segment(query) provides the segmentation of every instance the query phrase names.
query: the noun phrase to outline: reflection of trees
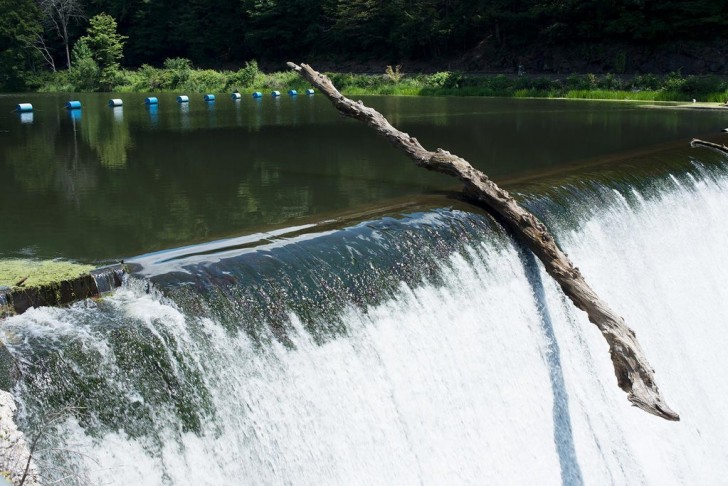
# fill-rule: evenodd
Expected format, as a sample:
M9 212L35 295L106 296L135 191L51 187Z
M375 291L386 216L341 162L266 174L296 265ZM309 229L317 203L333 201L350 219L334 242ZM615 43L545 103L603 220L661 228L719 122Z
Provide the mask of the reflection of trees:
M390 168L391 151L381 143L374 156L362 154L361 130L349 123L335 129L340 142L330 149L322 150L320 129L308 124L293 129L283 123L284 113L269 113L253 104L246 111L250 129L232 128L206 129L207 114L191 114L192 130L181 132L169 130L146 130L148 121L143 110L126 112L123 122L114 118L113 112L86 100L81 118L74 120L61 111L57 123L37 123L25 130L21 138L0 148L7 172L12 175L0 200L13 207L24 206L6 221L24 228L12 239L0 241L0 253L35 245L41 255L86 259L122 257L282 224L294 218L370 201L397 190L389 183L398 171ZM400 183L416 183L405 175ZM279 126L270 126L280 116Z
M81 133L84 140L97 152L100 163L105 167L113 169L123 169L127 163L127 154L132 142L129 130L129 125L122 120L115 119L113 111L100 106L91 106L95 116L84 117L81 127Z
M151 128L150 116L139 100L130 99L121 118L106 106L104 94L84 97L83 115L75 122L61 109L54 120L39 110L32 125L16 124L0 145L0 207L9 208L0 227L0 254L36 244L40 256L61 256L84 259L116 258L288 224L292 219L355 207L392 197L422 192L426 188L450 187L437 175L418 170L366 129L321 109L315 99L300 97L294 104L283 98L276 106L269 98L260 103L245 99L237 109L220 103L215 114L219 128L211 129L208 108L199 101L187 108L160 103L159 126ZM583 103L546 110L533 100L526 103L493 100L478 104L471 100L441 98L433 100L376 98L376 107L397 119L400 128L416 135L425 147L445 147L485 165L496 177L650 143L655 133L685 131L686 117L645 109L626 116L621 110L605 108L583 110ZM556 143L569 137L589 143ZM298 110L298 125L289 111ZM446 119L446 130L437 124Z
M44 125L40 127L28 126L21 139L0 144L5 167L4 173L10 175L24 191L38 193L47 192L51 187L56 173L56 157L54 139L57 126Z

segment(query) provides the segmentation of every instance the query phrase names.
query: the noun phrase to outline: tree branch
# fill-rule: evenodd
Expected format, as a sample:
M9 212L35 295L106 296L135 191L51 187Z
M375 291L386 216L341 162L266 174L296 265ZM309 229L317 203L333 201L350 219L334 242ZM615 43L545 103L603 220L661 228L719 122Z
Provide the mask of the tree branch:
M417 166L458 178L464 185L464 193L481 204L525 244L541 261L549 274L578 308L586 312L590 321L596 325L608 343L618 386L628 394L628 399L638 408L668 420L676 421L680 418L665 402L654 380L654 373L637 340L634 332L625 323L588 285L579 271L561 250L545 226L535 216L519 205L509 193L499 187L484 174L459 157L439 148L434 152L426 150L415 138L394 128L382 114L360 102L355 102L343 96L334 86L328 77L319 73L306 64L297 65L289 62L288 66L321 91L341 114L362 121L407 154Z
M728 154L728 147L714 143L705 141L698 139L693 139L690 144L694 148L697 146L701 146L709 148L723 153Z

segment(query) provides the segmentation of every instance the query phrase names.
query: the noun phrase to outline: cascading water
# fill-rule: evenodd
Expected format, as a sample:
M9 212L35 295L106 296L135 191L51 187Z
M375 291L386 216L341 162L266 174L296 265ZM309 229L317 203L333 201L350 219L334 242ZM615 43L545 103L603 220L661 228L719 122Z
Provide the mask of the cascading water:
M573 308L531 255L522 251L483 215L445 209L375 220L341 230L292 237L215 252L159 254L143 270L150 280L132 279L110 297L61 309L34 309L3 322L2 339L19 362L22 374L15 390L21 427L30 433L49 416L63 417L45 430L36 458L44 477L72 483L137 484L722 484L728 477L728 423L723 412L728 393L728 329L728 290L724 284L728 261L728 170L697 164L689 171L637 184L583 182L561 187L539 196L524 196L527 205L547 222L595 290L621 314L637 333L668 401L681 415L681 423L670 423L633 408L617 385L605 342L581 312Z

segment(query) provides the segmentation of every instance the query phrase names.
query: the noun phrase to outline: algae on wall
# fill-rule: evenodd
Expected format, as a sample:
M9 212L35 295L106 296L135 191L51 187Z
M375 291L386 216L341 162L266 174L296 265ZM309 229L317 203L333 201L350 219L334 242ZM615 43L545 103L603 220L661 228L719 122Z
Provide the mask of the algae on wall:
M57 260L4 259L0 259L0 287L4 286L13 287L20 281L26 277L28 277L23 283L23 287L33 287L47 285L74 278L89 272L95 268L94 266L75 263L67 261Z

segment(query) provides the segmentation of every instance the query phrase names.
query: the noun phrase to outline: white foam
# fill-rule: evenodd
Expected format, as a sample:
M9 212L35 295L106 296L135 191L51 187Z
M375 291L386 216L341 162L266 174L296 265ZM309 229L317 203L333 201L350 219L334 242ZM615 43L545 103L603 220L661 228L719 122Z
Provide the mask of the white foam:
M538 312L537 292L513 246L481 244L443 262L443 285L401 286L392 299L365 310L348 307L341 317L347 324L348 334L317 344L296 315L292 316L292 349L274 341L258 348L244 333L232 333L210 318L191 321L172 304L140 293L116 294L114 305L158 334L179 336L175 346L203 376L214 410L197 434L161 425L162 448L119 431L93 438L73 420L65 424L64 437L88 455L73 458L93 479L109 484L506 484L721 484L728 478L728 423L723 410L728 394L728 327L728 288L723 283L728 270L728 224L728 182L705 177L692 183L673 180L670 187L656 197L614 195L614 202L599 209L577 229L558 233L561 243L596 290L634 327L669 404L682 415L679 423L666 422L630 406L625 394L618 388L606 344L595 327L563 295L541 269L545 297L543 313ZM64 331L54 310L49 316L30 313L27 321ZM195 339L187 329L193 324L202 330Z

